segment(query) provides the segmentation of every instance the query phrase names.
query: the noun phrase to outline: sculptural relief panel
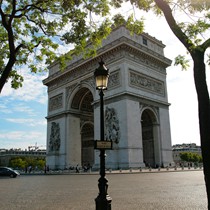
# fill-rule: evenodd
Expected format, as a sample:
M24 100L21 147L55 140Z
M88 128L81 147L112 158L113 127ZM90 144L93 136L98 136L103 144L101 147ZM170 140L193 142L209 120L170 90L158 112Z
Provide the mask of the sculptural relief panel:
M62 108L63 106L63 94L59 94L59 95L53 97L49 99L49 111L51 111Z
M119 71L119 70L112 73L111 74L108 81L108 88L113 88L120 85L120 72Z
M130 85L138 88L142 88L149 91L162 96L165 96L165 86L163 81L158 80L151 77L149 77L140 73L135 72L131 70L130 69L129 78L129 83Z
M49 144L49 151L51 152L55 151L59 151L60 147L60 127L59 123L53 122L51 124L51 130Z
M120 132L119 121L116 110L113 108L106 107L105 114L105 139L111 141L115 142L117 144L119 143L120 137Z

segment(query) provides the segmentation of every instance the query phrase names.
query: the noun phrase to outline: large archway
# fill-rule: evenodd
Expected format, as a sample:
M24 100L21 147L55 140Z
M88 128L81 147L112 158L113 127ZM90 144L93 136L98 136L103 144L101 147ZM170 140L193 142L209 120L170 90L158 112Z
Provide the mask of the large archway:
M154 128L154 123L156 122L154 114L151 110L147 109L143 111L141 119L142 121L142 136L143 154L143 160L145 164L145 166L150 167L156 167L155 154L155 145L154 138L155 140L154 134L155 136L154 131L153 126Z
M87 161L92 160L90 149L91 145L91 139L100 139L100 97L95 87L94 74L95 69L102 58L110 73L108 87L104 95L104 107L114 111L116 115L111 112L110 121L105 122L105 129L106 139L113 139L113 150L106 150L106 168L114 169L121 168L135 168L144 167L143 158L143 145L144 143L144 160L152 166L158 165L165 166L172 162L171 140L168 97L167 90L166 67L170 66L171 62L168 58L164 56L164 49L165 45L160 41L149 35L142 34L133 36L130 36L126 27L122 26L115 29L106 40L98 51L97 57L85 59L81 56L76 56L68 62L65 71L61 72L59 69L59 62L55 63L49 67L49 76L43 82L48 88L47 138L47 163L51 169L56 169L85 164ZM94 150L94 159L93 170L100 169L100 161L99 150ZM148 45L146 49L141 40L146 37ZM143 131L143 143L142 141L142 129Z
M81 139L76 139L76 141L80 141L81 143L81 157L80 162L82 166L87 165L91 165L91 167L94 163L94 136L93 107L92 105L93 101L93 96L91 92L88 88L84 87L79 89L74 96L71 105L71 109L75 110L77 114L77 116L80 120L80 133Z
M88 88L84 87L80 89L74 96L71 104L71 108L76 109L80 111L83 111L85 116L86 113L86 115L92 113L93 113L93 108L92 104L93 100L93 96L91 92Z

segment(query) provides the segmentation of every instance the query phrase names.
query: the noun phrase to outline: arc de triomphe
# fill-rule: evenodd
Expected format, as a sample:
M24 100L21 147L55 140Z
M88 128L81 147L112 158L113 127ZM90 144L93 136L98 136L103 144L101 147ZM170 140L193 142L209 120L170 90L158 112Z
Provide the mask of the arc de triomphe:
M97 57L85 60L80 56L75 57L69 62L65 71L60 71L57 62L49 67L49 75L43 82L48 88L47 144L47 164L52 169L63 169L72 166L89 164L95 168L99 168L99 151L94 150L93 140L99 139L100 133L100 115L99 96L95 86L94 78L93 74L101 58L109 69L110 73L108 88L105 92L104 98L105 110L105 138L113 141L113 150L107 150L106 166L113 169L126 168L134 168L148 166L166 166L173 162L172 157L169 112L169 105L167 96L166 69L172 62L164 56L164 45L158 40L145 33L131 36L129 31L123 26L114 30L107 39L103 41L103 45L98 51Z

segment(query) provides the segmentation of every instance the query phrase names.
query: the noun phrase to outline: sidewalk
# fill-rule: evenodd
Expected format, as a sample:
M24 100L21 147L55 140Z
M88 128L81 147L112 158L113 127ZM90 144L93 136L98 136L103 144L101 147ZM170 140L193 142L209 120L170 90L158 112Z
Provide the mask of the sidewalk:
M109 173L116 174L125 174L144 173L156 173L169 172L173 172L192 171L201 171L204 169L201 167L182 167L184 168L178 167L168 167L166 168L147 168L131 169L133 168L128 169L124 169L116 170L108 169L106 170L106 174L111 174ZM48 172L44 173L44 171L33 171L30 173L20 172L21 175L50 175L67 174L76 174L80 175L91 174L99 174L99 171L94 171L88 170L90 171L85 172L81 169L80 168L80 173L76 173L76 170L51 170Z

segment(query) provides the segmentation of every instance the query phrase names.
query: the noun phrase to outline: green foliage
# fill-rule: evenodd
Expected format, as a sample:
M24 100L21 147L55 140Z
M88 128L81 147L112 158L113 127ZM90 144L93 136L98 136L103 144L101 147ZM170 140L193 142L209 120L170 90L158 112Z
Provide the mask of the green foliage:
M10 81L13 88L21 87L24 78L21 75L19 70L23 65L29 68L32 73L35 73L47 70L47 66L56 61L60 62L60 68L65 69L67 60L71 59L73 55L77 55L83 53L84 57L95 56L97 49L101 46L102 40L106 38L113 28L123 24L133 33L142 33L144 26L144 19L136 20L134 14L126 17L122 14L113 15L109 13L112 7L119 8L124 2L128 2L129 0L92 0L88 1L78 0L32 0L28 1L24 0L13 1L7 0L2 0L0 4L0 84ZM210 14L209 10L210 6L209 0L178 0L174 1L150 0L130 0L133 6L145 11L153 10L158 15L168 7L159 5L165 4L176 10L184 11L188 14L192 21L186 22L180 22L176 21L176 26L170 27L175 29L178 37L187 47L189 52L193 51L196 47L207 49L210 45L207 41L204 46L201 41L205 40L202 34L209 30L210 24ZM74 49L62 55L58 53L59 45L64 45L68 44ZM189 65L183 57L178 56L176 60L175 65L181 64L183 69L187 69ZM195 22L195 18L198 12L200 12L199 18ZM185 38L181 37L183 32ZM190 14L195 16L190 17Z
M26 167L30 166L35 169L36 168L40 170L43 170L44 166L45 166L46 162L44 158L40 158L24 157L15 157L10 159L9 166L13 168L16 168L24 170Z
M196 22L192 22L187 24L184 22L180 22L179 24L180 28L181 28L188 38L189 42L192 44L192 48L191 48L193 51L193 48L200 45L204 39L202 35L204 33L209 30L210 26L210 19L208 15L206 15L201 19L200 17Z
M144 27L144 23L143 19L138 21L139 20L134 20L133 15L130 15L128 18L127 22L126 23L126 29L127 27L130 31L132 36L135 32L135 34L139 34L143 32Z
M210 8L210 4L209 0L178 0L177 3L178 4L180 8L186 8L192 13L198 12L202 12L206 10L209 10Z
M10 73L11 83L12 88L16 89L20 87L22 87L22 83L24 79L23 78L22 76L18 74L16 70L12 70Z
M199 163L197 162L201 163L202 161L202 156L196 153L188 152L182 152L181 154L180 152L180 157L182 161L190 162Z
M83 53L84 57L91 56L95 56L97 48L101 46L102 40L106 38L111 31L113 24L121 24L120 20L112 17L109 13L111 7L119 7L123 2L123 0L92 0L88 1L78 0L29 0L31 1L21 0L14 1L4 0L0 2L0 53L0 93L4 83L11 80L11 84L14 89L22 86L23 78L18 70L23 66L28 67L32 73L35 73L47 70L47 66L56 61L60 62L60 68L64 69L66 65L66 61L79 53ZM143 28L143 22L135 20L131 16L126 20L126 24L132 33L140 33ZM58 53L59 45L64 45L69 43L74 50L62 55Z
M166 20L173 32L177 37L184 45L190 53L194 52L197 47L204 51L210 46L209 39L210 20L210 1L208 0L149 0L130 0L131 4L140 9L146 11L153 10L157 14L164 14ZM180 18L178 14L185 14L185 18ZM188 66L184 65L183 67L185 68ZM184 23L182 20L184 19Z
M12 158L9 163L9 166L13 168L15 168L24 169L26 167L27 163L27 162L19 157L15 158Z
M154 8L155 4L153 0L130 0L131 3L140 9L144 10L145 11L149 11L153 6Z
M181 65L182 69L183 70L187 70L188 69L190 65L189 64L189 60L187 60L185 56L179 55L175 58L175 63L174 64L175 66L180 65Z

